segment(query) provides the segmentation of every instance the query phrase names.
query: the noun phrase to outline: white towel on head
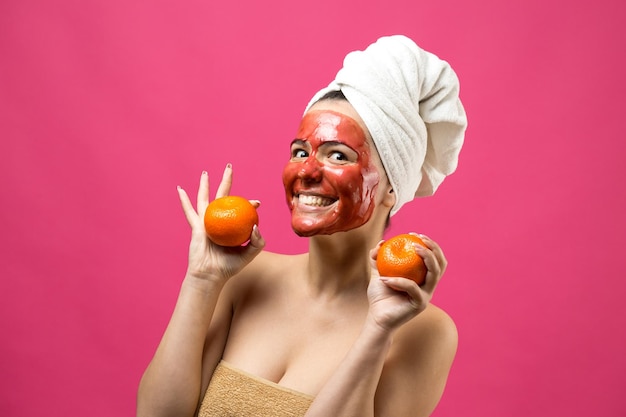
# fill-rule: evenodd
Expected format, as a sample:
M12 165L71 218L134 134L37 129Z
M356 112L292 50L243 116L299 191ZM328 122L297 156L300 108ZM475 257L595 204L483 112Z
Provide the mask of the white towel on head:
M467 124L466 114L459 98L459 84L457 76L447 62L420 48L410 39L401 35L382 37L363 51L350 52L345 58L343 66L329 86L316 93L308 105L306 110L328 92L341 90L363 120L371 135L396 196L396 203L391 212L395 214L402 205L418 196L432 195L446 176L455 171Z

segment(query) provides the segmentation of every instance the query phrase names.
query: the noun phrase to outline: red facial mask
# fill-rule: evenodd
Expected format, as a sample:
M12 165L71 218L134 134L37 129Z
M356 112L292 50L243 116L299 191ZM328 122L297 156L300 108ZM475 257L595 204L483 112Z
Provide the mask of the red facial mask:
M308 112L302 120L295 139L292 143L290 160L283 170L283 180L288 204L292 214L292 228L299 236L310 236L318 234L327 234L354 229L366 223L371 216L375 205L375 195L380 176L372 157L372 151L363 130L355 120L341 113L327 110Z

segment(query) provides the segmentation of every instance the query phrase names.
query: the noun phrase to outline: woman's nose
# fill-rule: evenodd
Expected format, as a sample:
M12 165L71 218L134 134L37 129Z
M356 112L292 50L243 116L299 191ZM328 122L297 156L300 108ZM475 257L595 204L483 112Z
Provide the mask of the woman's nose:
M298 172L298 176L301 180L310 181L320 181L322 176L322 167L318 160L313 156L311 156L303 162L301 167Z

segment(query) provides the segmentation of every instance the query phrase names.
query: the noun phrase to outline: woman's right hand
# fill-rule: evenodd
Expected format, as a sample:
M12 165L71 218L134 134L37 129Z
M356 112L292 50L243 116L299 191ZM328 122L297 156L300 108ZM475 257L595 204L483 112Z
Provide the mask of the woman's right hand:
M178 187L179 196L184 213L192 231L189 252L187 275L194 278L224 282L242 269L260 253L266 244L255 224L249 243L245 246L239 247L223 247L215 244L207 236L204 224L204 214L209 203L209 180L207 172L202 172L198 191L196 208L194 208L187 193L182 188ZM215 197L218 198L229 195L232 182L232 168L229 163L224 171L223 176ZM250 202L257 208L260 203L255 200Z

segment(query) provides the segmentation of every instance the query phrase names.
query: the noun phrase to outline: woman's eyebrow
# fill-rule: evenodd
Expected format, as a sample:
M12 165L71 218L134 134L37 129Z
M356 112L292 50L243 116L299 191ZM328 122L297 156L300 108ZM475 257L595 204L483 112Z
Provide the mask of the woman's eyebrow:
M345 146L347 147L351 147L344 142L338 141L325 141L319 146L330 145L334 145L332 146L339 145Z
M345 147L353 151L359 153L349 145L344 142L338 141L325 141L319 146L321 147L336 146L340 146Z
M306 142L306 141L302 139L297 139L297 138L293 140L290 145L293 146L293 145L297 145L304 146Z

